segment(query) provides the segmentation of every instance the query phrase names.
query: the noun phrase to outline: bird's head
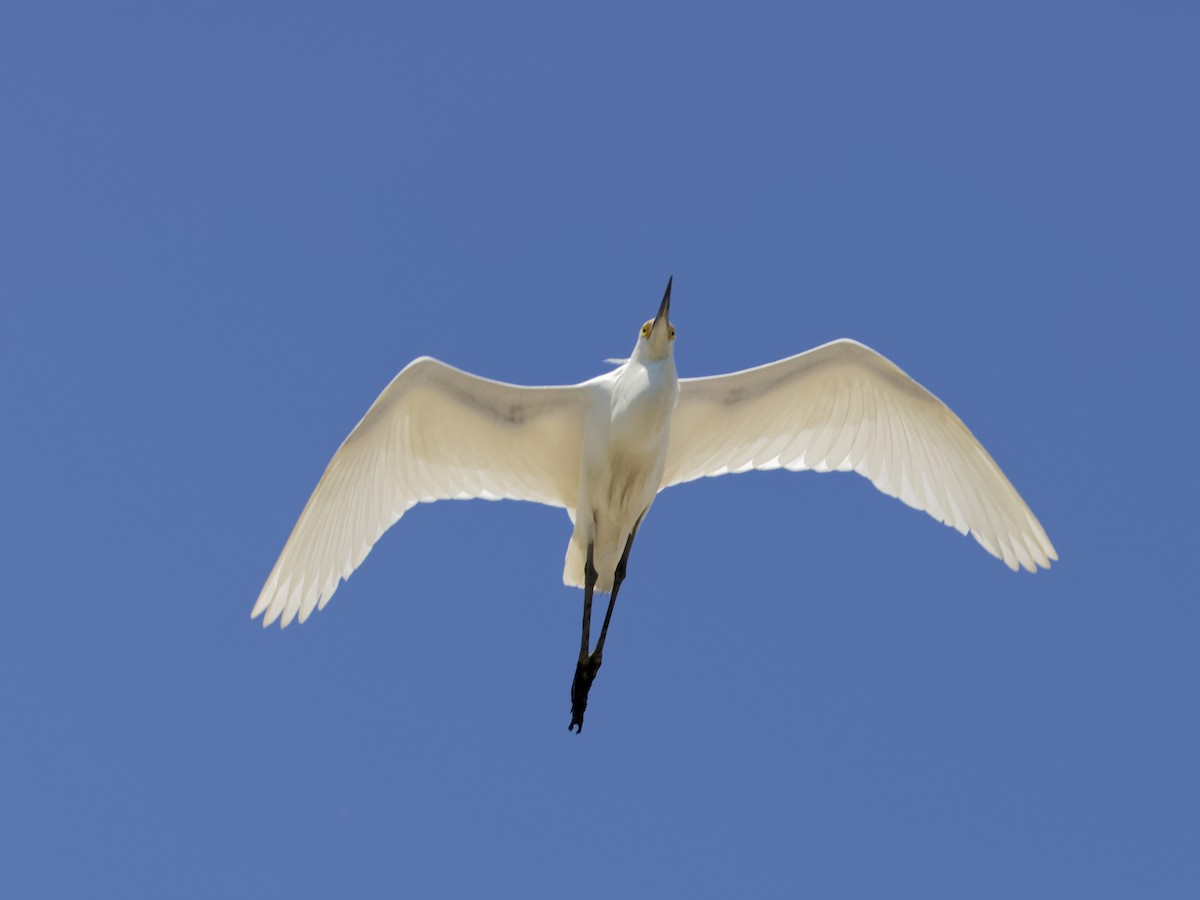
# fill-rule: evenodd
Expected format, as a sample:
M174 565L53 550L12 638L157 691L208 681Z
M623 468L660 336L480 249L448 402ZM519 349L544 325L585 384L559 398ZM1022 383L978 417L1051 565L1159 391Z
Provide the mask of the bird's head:
M669 280L657 314L654 318L645 322L641 328L637 344L633 355L649 361L664 359L672 355L675 330L668 318L673 275Z

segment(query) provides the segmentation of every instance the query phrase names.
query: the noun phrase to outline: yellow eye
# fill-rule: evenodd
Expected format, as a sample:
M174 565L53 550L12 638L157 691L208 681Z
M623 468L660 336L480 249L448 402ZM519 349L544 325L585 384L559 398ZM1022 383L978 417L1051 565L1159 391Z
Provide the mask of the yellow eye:
M671 326L669 330L669 339L674 340L676 335L674 326Z
M652 329L653 321L648 321L641 327L641 333L642 337L649 337L651 333Z

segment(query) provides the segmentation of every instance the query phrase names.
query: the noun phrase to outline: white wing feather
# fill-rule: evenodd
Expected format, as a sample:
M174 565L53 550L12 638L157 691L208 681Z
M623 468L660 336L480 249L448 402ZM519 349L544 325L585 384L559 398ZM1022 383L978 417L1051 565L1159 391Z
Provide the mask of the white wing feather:
M424 356L406 366L380 395L334 455L299 518L254 607L252 617L264 613L264 627L279 619L284 627L297 616L303 623L315 608L323 608L341 582L360 565L382 533L416 503L444 499L519 499L572 509L576 503L583 416L587 402L582 387L524 387L483 379Z
M680 380L680 398L673 417L663 487L703 477L757 469L855 471L871 480L878 489L966 534L970 532L988 552L1004 561L1010 569L1046 567L1058 556L1038 521L976 438L945 404L876 351L851 340L839 340L786 359L732 374Z

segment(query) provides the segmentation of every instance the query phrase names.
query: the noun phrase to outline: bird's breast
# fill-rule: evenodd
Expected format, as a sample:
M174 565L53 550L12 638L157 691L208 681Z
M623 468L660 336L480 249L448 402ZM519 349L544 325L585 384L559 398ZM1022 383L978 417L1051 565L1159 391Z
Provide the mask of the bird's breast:
M671 414L677 398L677 384L672 377L654 377L660 374L632 364L614 387L603 439L592 444L593 450L589 466L585 460L585 482L588 488L589 506L603 518L631 526L651 503L660 484L665 460Z
M678 383L673 371L668 372L641 366L631 366L623 374L613 393L610 426L610 440L632 451L639 447L655 450L660 444L664 446L671 415L678 397Z

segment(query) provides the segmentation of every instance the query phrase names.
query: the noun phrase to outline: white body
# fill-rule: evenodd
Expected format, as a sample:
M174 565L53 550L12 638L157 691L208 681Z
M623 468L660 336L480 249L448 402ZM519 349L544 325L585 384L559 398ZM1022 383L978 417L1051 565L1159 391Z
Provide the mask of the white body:
M596 591L610 591L614 572L629 535L651 505L660 488L666 460L671 417L679 395L678 379L672 354L656 359L635 349L633 357L615 370L581 385L588 395L588 406L584 422L578 497L573 515L574 529L568 548L563 576L564 584L584 587L584 564L589 541L594 542L594 565L597 572Z
M607 591L628 537L662 488L705 476L773 468L856 471L882 491L973 537L1012 569L1047 567L1058 557L1044 530L993 460L952 411L888 360L855 341L840 340L771 364L725 375L678 380L673 355L674 329L665 321L670 288L656 319L646 323L630 358L611 372L575 386L524 387L483 379L426 357L415 360L393 379L335 454L301 514L251 613L285 625L323 606L369 552L382 533L416 503L449 498L521 499L563 507L574 523L563 574L565 584L583 587L587 544L593 541L598 590Z

